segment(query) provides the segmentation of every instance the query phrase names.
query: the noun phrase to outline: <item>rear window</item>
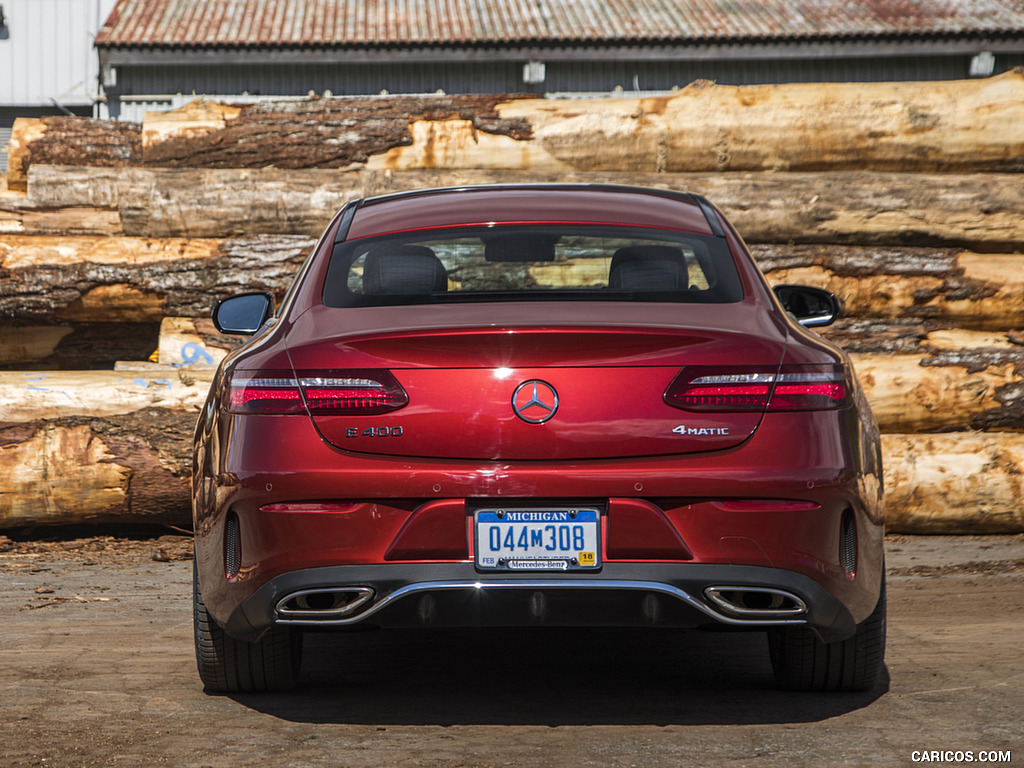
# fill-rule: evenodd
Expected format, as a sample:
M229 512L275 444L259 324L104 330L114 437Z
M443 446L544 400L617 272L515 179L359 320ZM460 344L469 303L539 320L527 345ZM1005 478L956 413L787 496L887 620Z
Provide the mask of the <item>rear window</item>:
M324 304L334 307L473 301L556 300L616 300L720 303L740 301L742 294L738 274L724 239L662 230L593 226L503 226L425 230L340 243L335 247L323 292Z

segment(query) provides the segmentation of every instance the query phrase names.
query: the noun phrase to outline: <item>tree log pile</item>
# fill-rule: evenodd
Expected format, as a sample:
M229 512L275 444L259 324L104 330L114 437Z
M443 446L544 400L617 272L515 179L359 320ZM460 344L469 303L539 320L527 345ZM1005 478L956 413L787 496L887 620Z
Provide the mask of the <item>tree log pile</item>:
M200 100L175 112L148 114L141 125L58 117L16 121L11 141L7 193L0 198L0 528L85 521L188 523L191 431L216 364L237 342L217 334L205 318L216 299L241 290L271 290L280 296L336 210L354 198L433 186L554 181L630 184L697 192L717 203L742 234L771 282L818 285L839 295L847 315L822 333L848 349L883 431L888 527L903 532L1024 532L1024 158L1024 69L995 77L966 82L720 86L700 81L664 97L560 100L496 96L349 97L233 106Z

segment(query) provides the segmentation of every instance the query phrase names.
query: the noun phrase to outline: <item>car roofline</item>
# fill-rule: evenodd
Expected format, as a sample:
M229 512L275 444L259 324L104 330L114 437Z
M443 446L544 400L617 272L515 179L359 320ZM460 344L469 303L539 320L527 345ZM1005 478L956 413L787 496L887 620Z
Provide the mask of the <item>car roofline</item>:
M674 200L696 206L701 210L714 236L724 238L725 234L722 224L713 207L706 198L697 194L665 189L627 185L584 183L535 183L528 183L446 186L402 191L355 200L346 205L348 212L344 226L339 227L335 241L337 243L345 240L355 212L364 206L426 196L464 192L501 191L560 190L628 193L653 196Z

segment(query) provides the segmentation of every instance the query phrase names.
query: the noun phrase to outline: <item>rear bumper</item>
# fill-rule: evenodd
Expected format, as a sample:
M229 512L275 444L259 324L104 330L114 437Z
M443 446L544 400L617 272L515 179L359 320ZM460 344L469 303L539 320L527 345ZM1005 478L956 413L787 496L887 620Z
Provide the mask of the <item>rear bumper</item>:
M355 585L374 590L362 619L316 625L339 628L361 624L515 625L519 624L704 626L733 624L704 595L709 586L750 586L786 590L807 603L808 612L798 620L824 634L842 634L871 614L881 583L883 523L877 441L859 433L853 410L767 415L755 436L740 448L703 454L595 461L532 462L409 460L342 453L324 444L307 419L248 417L227 420L198 444L193 482L197 558L204 601L214 618L235 636L253 638L280 620L274 608L288 592ZM598 503L605 509L601 573L517 582L531 577L478 572L474 567L472 505L496 500L563 504ZM843 519L852 515L856 533L855 573L845 572L841 562ZM226 566L227 521L233 521L240 555L237 574ZM335 508L303 511L287 505L304 501L334 501ZM756 500L757 510L721 504L722 500ZM776 626L771 624L742 620L739 627Z
M312 568L284 573L267 581L232 612L224 628L239 639L255 639L272 626L291 626L303 629L341 629L358 626L391 627L426 626L609 626L724 627L744 629L801 626L812 628L826 641L841 640L853 634L856 625L850 611L821 585L805 575L775 568L721 564L671 563L607 563L600 573L544 575L515 573L482 575L469 563L432 563L424 564L353 565ZM297 615L280 610L293 595L311 590L372 591L372 597L347 614ZM709 589L745 588L787 594L787 610L731 611L707 596Z

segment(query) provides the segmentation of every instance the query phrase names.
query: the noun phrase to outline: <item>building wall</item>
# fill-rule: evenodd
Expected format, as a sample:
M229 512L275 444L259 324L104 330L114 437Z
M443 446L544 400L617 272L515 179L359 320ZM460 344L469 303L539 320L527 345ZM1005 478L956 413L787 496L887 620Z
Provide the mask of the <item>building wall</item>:
M53 99L68 107L91 105L97 92L97 57L93 45L94 36L115 4L115 0L1 0L6 24L0 34L0 106L53 106Z
M5 23L0 29L0 174L7 170L7 145L14 120L18 117L35 117L52 114L93 115L98 87L98 59L92 44L95 36L117 0L0 0Z
M142 109L160 109L191 95L302 96L310 92L355 95L390 93L430 93L440 90L450 93L605 93L615 91L667 91L701 78L725 84L748 84L826 81L879 81L960 79L969 77L970 55L959 54L940 56L906 56L806 59L744 59L693 61L638 61L623 60L545 61L545 80L539 84L523 82L523 61L497 61L335 64L227 64L215 66L165 66L117 65L117 88L107 90L112 99L110 118L140 120ZM1024 63L1024 54L996 54L995 74Z

